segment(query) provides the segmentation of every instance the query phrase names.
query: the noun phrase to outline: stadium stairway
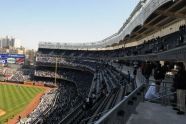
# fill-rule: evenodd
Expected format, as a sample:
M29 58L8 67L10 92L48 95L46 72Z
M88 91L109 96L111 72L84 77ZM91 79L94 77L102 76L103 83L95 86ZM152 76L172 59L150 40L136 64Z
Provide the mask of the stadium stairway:
M136 109L136 113L131 115L127 123L128 124L185 124L186 122L186 115L177 115L175 110L174 109L173 111L171 106L164 106L159 104L148 102L143 102L138 105Z
M103 79L106 86L105 88L108 92L102 96L98 95L96 102L94 102L95 104L87 111L81 109L81 107L77 109L75 113L73 113L67 117L68 118L62 120L60 123L75 124L93 123L96 121L106 113L117 104L122 100L124 99L126 93L128 88L125 87L127 84L126 74L122 73L118 70L114 68L108 68L100 71L96 74L94 75L94 79L93 79L91 88L93 89L89 91L89 96L91 96L91 93L95 90L98 94L102 93L100 91L100 86L102 87L103 83L102 81ZM120 85L121 81L122 81L124 86ZM117 80L113 79L116 78ZM124 80L123 78L124 76Z

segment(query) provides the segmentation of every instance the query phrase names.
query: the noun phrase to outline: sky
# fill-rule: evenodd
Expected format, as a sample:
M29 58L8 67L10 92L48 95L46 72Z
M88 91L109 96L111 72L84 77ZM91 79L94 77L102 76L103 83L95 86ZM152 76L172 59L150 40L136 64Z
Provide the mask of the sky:
M72 43L88 42L99 41L117 32L129 16L134 8L140 0L0 0L0 37L8 36L12 36L22 41L22 45L27 48L32 49L37 49L39 41L53 42Z

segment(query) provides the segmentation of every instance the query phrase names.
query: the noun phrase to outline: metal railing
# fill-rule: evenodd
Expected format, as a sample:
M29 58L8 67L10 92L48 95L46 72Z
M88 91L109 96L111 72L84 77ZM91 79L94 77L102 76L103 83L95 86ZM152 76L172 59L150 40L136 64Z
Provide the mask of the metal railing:
M159 97L147 100L147 101L151 102L156 101L159 99L168 97L173 95L177 93L175 92L170 93L165 95L163 95Z
M64 119L59 122L58 124L69 124L73 122L76 117L79 117L77 116L81 113L83 104L82 102L78 107L73 110L75 111L73 111L67 115Z
M170 81L163 80L162 83L162 85L160 87L159 96L156 98L149 99L146 101L152 102L156 102L161 104L162 105L170 105L171 98L169 97L175 94L177 92L172 92L171 90L172 88L171 83L174 83ZM147 87L153 86L156 87L156 85L149 84ZM149 80L152 81L154 82L154 80Z
M94 123L97 124L121 124L126 123L130 116L134 111L139 102L144 100L144 92L146 88L145 84L142 84L141 86L136 89L123 100L108 112L96 122Z

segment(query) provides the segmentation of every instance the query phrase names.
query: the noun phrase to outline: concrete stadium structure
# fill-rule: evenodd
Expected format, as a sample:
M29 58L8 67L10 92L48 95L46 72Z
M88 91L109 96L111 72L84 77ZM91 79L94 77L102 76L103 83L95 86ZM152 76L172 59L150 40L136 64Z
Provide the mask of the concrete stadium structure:
M153 121L154 115L160 118L165 117L163 121L159 120L162 123L167 122L176 123L176 115L167 109L160 109L161 107L148 102L149 103L144 102L144 94L149 86L145 86L144 75L138 70L137 79L137 84L136 88L130 88L125 91L121 88L126 88L127 80L127 70L133 71L133 67L122 66L120 64L113 65L112 61L129 61L133 63L137 61L142 62L150 61L154 62L157 61L182 62L186 65L186 26L186 0L144 0L139 2L127 20L119 30L118 32L100 41L96 42L71 44L67 43L51 42L40 42L37 55L36 56L36 64L38 68L42 65L56 67L55 64L59 66L65 65L72 65L76 67L80 65L86 65L89 67L94 68L93 71L94 76L90 88L89 97L94 90L99 94L101 83L105 81L106 85L105 86L109 91L104 100L96 101L94 105L90 110L90 113L82 109L83 104L81 104L70 113L59 121L60 124L82 124L86 123L105 124L136 124L140 119L139 124L149 123L158 124L157 121ZM166 82L172 83L173 81L169 81L165 80L162 87L166 89L165 96L173 94L167 94L167 86ZM162 100L163 105L170 105L166 98ZM185 122L185 116L178 121L180 124ZM158 110L158 113L153 113L153 107ZM141 114L135 116L135 110ZM147 113L151 113L148 118L145 118ZM131 91L127 95L124 93ZM54 78L53 74L50 78ZM165 112L169 112L168 116ZM182 29L183 25L185 29Z

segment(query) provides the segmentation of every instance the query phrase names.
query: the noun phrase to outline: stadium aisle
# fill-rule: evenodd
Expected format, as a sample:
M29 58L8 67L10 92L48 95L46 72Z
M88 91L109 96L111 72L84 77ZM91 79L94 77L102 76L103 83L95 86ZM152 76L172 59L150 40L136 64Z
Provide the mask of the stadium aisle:
M172 110L173 109L169 106L163 106L159 104L147 102L143 102L145 103L140 103L137 108L135 114L131 115L127 124L185 124L186 122L186 115L182 115L182 116L176 114L176 111Z

